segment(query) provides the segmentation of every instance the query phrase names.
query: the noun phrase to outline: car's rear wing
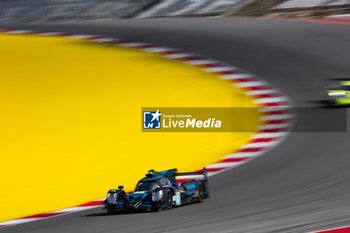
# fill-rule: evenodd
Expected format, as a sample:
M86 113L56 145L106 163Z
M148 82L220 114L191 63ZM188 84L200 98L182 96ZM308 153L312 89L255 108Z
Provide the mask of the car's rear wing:
M203 175L205 180L207 180L208 179L207 170L205 166L202 170L203 171L191 172L177 172L176 171L175 176L184 176L199 175Z
M205 166L201 171L193 172L178 172L176 168L167 170L161 171L159 173L168 178L172 183L176 183L176 177L179 176L189 176L198 175L202 175L204 176L204 180L208 181L207 170ZM148 175L147 173L146 176L152 177L153 173L154 175L154 170L150 170Z

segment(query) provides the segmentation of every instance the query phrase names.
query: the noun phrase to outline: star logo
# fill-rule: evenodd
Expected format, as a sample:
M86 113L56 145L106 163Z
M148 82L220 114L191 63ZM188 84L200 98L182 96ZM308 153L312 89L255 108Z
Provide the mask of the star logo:
M160 118L161 114L159 111L158 109L156 113L151 113L151 114L153 117L151 121L152 122L155 120L159 121L159 116Z
M160 129L161 127L161 112L158 110L154 112L150 111L144 111L143 114L143 128L146 129Z

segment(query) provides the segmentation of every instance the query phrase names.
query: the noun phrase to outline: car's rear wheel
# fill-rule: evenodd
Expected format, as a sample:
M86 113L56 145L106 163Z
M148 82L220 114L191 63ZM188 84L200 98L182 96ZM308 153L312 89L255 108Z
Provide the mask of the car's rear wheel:
M205 198L204 188L203 184L200 184L198 188L198 200L199 202L203 202L203 201Z

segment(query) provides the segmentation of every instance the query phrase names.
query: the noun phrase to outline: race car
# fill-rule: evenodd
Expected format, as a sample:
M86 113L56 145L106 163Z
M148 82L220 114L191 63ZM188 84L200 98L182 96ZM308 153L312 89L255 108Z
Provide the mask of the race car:
M343 106L350 105L350 79L341 79L340 78L341 82L335 85L330 85L326 87L327 94L329 103L332 105L337 106Z
M108 191L106 199L103 203L108 214L110 214L122 211L151 211L168 210L174 207L196 202L202 202L204 199L209 198L208 185L208 179L206 169L204 167L202 172L192 172L178 173L177 169L173 169L157 172L151 169L137 184L134 191L129 193L126 193L123 186L118 186L118 189L112 189ZM190 180L183 182L180 184L176 182L176 176L189 176L198 175L203 175L203 178Z

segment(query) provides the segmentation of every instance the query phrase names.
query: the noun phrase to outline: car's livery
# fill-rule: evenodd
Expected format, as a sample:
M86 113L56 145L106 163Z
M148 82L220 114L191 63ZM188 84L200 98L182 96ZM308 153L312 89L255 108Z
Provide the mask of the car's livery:
M206 169L205 167L202 172L196 172L178 173L177 169L173 169L157 172L151 169L147 175L138 182L133 192L127 193L123 190L123 186L119 186L118 189L112 189L108 191L107 197L103 203L108 213L114 213L120 211L132 211L136 210L155 211L163 209L170 209L174 206L178 206L196 202L200 202L209 197L208 186L208 181ZM191 175L203 175L202 179L191 180L183 182L180 184L176 182L176 176L180 175L182 176Z
M350 79L346 79L348 80L343 80L337 85L332 85L327 87L327 94L329 102L333 105L336 106L350 105Z

